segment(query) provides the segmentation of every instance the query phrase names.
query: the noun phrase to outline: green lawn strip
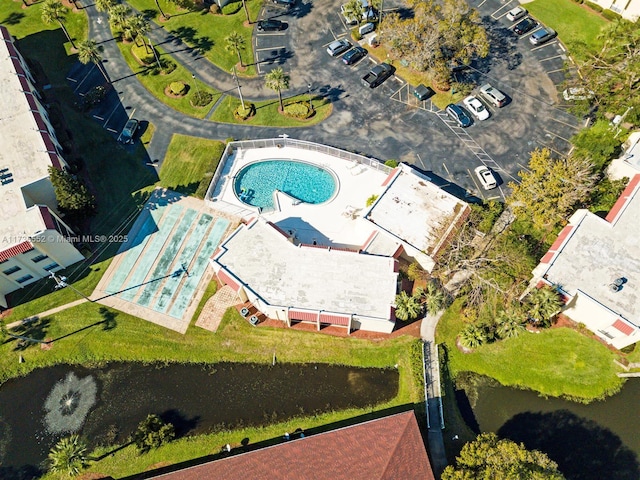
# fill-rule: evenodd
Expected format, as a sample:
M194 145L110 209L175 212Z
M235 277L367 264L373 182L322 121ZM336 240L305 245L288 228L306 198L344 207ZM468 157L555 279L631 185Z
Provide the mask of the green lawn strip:
M18 41L18 46L23 55L35 58L42 66L46 72L53 86L66 85L66 75L70 66L75 60L75 56L71 55L71 46L58 23L45 24L41 19L41 4L35 4L23 9L22 2L17 2L10 0L0 1L0 24L7 27L12 36ZM88 23L86 15L81 11L73 12L69 9L64 23L70 35L76 44L87 37Z
M212 15L205 10L191 12L179 9L173 3L161 1L161 5L164 12L172 17L167 21L159 21L160 16L154 0L129 0L128 3L137 10L150 13L154 21L188 45L192 47L200 48L206 58L223 70L229 72L238 61L236 52L227 50L227 43L225 39L233 32L238 32L245 39L245 48L241 53L244 63L250 65L243 71L238 71L238 76L256 76L254 61L252 43L253 24L244 27L246 17L240 1L236 2L239 7L238 11L232 15ZM252 20L256 20L263 4L263 0L247 0L246 4Z
M140 65L131 52L131 48L133 44L118 42L118 46L122 54L130 68L136 74L138 79L151 94L163 103L180 112L198 118L204 118L218 98L221 93L199 80L192 78L192 73L179 63L172 59L177 65L176 69L168 75L159 74L155 75L150 74L148 67ZM165 94L165 90L169 84L177 81L181 81L190 86L187 94L178 98L171 97ZM213 94L213 99L211 103L203 107L193 107L190 102L192 97L198 90L203 91L207 91ZM156 47L159 55L164 56L168 55L163 49Z
M557 31L560 39L567 46L570 52L578 44L583 43L593 52L598 50L602 45L604 39L597 38L603 26L607 24L607 20L585 7L570 0L535 0L525 5L526 9L538 20Z
M156 127L153 123L146 121L142 121L140 128L142 133L140 135L140 142L139 144L142 149L146 150L145 146L149 146L153 138L153 133L154 135Z
M222 100L209 120L214 122L261 126L294 127L308 126L318 124L327 118L332 112L333 107L329 99L322 97L312 97L312 103L315 113L311 118L305 120L301 120L281 114L279 111L279 103L278 99L255 102L245 99L245 104L254 103L256 110L256 114L244 121L236 119L233 114L236 108L241 104L239 99L229 96L225 96ZM301 94L282 99L285 105L297 102L308 103L309 99L308 94Z
M515 338L484 345L469 354L464 354L458 350L455 343L456 337L464 325L458 313L462 302L459 298L449 309L439 322L437 332L437 341L446 343L448 348L451 373L454 378L458 372L469 371L495 378L503 385L531 389L546 395L556 397L564 396L585 401L602 398L618 391L623 382L616 376L617 368L613 362L615 354L599 343L567 328L548 329L536 334L526 332Z
M187 195L194 195L199 198L203 198L220 159L225 148L225 143L217 140L210 140L182 135L174 134L172 138L160 171L160 185Z

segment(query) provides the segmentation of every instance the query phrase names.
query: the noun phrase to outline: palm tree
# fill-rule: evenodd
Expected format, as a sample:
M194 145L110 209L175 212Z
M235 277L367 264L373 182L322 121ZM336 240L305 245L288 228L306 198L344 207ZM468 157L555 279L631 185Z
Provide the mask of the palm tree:
M66 472L71 476L77 475L80 471L87 466L86 447L85 443L80 439L78 435L73 435L69 437L61 439L51 450L48 456L51 463L50 470L54 472Z
M426 289L420 288L416 290L416 295L422 302L429 314L433 315L444 307L446 300L446 294L432 281L426 284Z
M503 339L516 337L525 330L525 323L521 313L510 309L501 311L497 316L496 321L497 327L496 332L499 337Z
M102 62L102 58L99 52L98 46L95 41L91 40L86 40L78 43L78 58L80 62L86 65L91 62L95 64L103 75L106 81L109 82L109 79L106 72L103 67Z
M116 4L108 10L110 22L114 30L122 30L127 20L131 13L131 9L127 5L123 4Z
M349 19L354 19L357 23L361 23L361 21L365 13L365 10L360 0L350 0L342 6L342 11L345 17Z
M558 294L554 289L545 286L541 288L537 288L529 294L528 298L529 308L529 316L537 323L539 323L543 326L549 326L551 318L560 310L562 303Z
M395 297L396 310L395 314L398 319L406 321L407 320L412 320L418 317L421 311L421 306L417 298L409 295L404 291L403 291Z
M127 17L123 25L123 34L125 38L135 41L136 46L140 46L138 41L139 37L149 32L150 28L149 24L142 15L138 14L133 16Z
M164 20L168 20L169 18L164 12L161 8L159 2L159 0L155 0L155 3L161 15Z
M59 0L47 0L42 4L41 13L41 19L46 24L50 24L57 21L74 50L76 47L64 24L64 20L67 10Z
M116 4L115 0L95 0L95 7L97 11L101 12L105 11L109 11L112 7L116 5Z
M469 324L460 332L459 337L460 344L468 348L476 348L482 345L487 340L484 328L475 324Z
M274 69L265 75L265 83L266 87L271 89L277 91L279 99L280 111L284 111L284 107L281 93L283 89L288 89L290 82L290 76L284 72L282 68L278 67L279 68Z
M233 32L224 39L227 43L226 48L229 51L235 51L238 57L239 62L241 67L245 67L242 60L240 51L245 48L245 38L237 32Z

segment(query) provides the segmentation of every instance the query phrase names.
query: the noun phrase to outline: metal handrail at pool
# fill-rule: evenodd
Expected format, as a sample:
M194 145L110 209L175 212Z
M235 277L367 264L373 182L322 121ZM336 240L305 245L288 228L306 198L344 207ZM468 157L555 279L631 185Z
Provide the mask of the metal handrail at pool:
M237 158L233 155L239 150L246 149L292 147L322 153L349 161L355 164L362 164L388 174L393 169L377 159L339 149L331 146L306 141L287 138L273 138L269 139L260 139L229 142L227 145L220 161L213 176L205 197L206 201L214 202L219 201L217 197L222 195L226 187L226 183L229 178L223 178L223 172L231 170L232 163L227 165L228 161L234 162ZM215 188L221 178L223 182L218 189L219 195L214 196Z

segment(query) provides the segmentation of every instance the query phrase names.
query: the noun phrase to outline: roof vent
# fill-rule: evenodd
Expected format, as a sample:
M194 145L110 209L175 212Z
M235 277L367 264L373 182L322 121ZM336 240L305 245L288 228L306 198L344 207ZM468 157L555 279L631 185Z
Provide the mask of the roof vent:
M610 290L613 292L617 292L621 290L622 286L617 284L614 282L609 285Z

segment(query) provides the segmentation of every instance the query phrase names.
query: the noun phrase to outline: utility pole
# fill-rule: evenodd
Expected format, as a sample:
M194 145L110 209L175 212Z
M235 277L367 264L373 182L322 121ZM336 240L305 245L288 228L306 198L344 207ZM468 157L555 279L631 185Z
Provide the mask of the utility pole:
M159 69L160 70L162 70L162 68L160 60L152 42L150 38L151 37L148 37L149 45L150 46L152 50Z
M92 300L81 292L71 285L67 283L67 277L61 276L63 277L57 277L54 272L50 272L51 274L50 278L54 279L56 283L55 290L58 290L63 288L68 287L84 298L88 301L93 302Z

